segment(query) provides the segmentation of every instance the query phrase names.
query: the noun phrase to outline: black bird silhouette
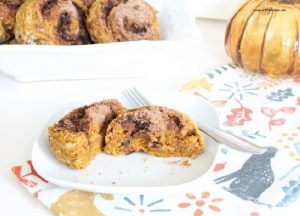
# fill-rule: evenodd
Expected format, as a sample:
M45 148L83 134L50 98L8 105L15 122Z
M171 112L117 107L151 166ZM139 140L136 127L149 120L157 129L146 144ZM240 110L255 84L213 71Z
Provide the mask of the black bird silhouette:
M277 154L277 149L273 147L268 147L264 153L260 154L254 154L243 164L242 168L232 173L225 176L214 179L214 181L218 184L232 180L229 187L225 189L231 193L245 200L250 200L255 202L259 202L257 200L264 191L272 185L274 181L274 177L273 172L271 165L271 159Z

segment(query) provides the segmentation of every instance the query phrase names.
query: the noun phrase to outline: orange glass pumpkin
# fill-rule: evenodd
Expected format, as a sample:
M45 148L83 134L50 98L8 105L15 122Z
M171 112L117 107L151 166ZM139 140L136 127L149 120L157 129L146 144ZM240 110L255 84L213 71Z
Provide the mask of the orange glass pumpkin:
M234 63L250 71L265 73L272 75L295 74L300 74L300 50L299 46L300 28L300 0L246 0L235 13L231 19L227 27L225 42L226 50L228 54L232 59Z

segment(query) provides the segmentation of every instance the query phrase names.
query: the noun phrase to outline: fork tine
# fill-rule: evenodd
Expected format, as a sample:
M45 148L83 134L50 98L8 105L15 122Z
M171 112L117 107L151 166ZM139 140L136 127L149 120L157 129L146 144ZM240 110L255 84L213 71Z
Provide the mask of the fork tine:
M133 90L138 97L142 100L144 105L153 105L148 99L143 96L143 94L141 94L139 90L135 87L133 87Z
M147 105L143 100L143 99L140 98L139 95L136 94L134 90L130 89L127 89L123 91L123 95L124 95L129 103L132 107L141 107Z
M131 94L128 90L124 90L123 93L123 94L128 102L129 102L130 106L134 107L138 107L140 106L136 101L131 95Z
M138 107L142 107L143 106L143 102L142 104L138 99L132 92L130 89L128 89L126 90L127 94L127 98L130 100L133 107L134 108Z
M128 91L129 91L132 97L136 102L138 105L139 103L139 107L147 105L146 103L145 105L145 103L133 89L129 89Z

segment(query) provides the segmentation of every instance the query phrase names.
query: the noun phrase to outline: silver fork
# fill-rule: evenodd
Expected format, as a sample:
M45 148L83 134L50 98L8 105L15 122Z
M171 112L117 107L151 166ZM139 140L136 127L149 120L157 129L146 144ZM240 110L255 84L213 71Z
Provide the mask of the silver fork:
M262 147L247 140L214 126L204 122L197 122L198 128L205 134L213 139L218 143L222 143L234 149L244 152L258 154L262 153L267 147ZM137 88L133 87L134 88L124 90L123 93L125 97L130 104L131 106L136 107L149 106L153 105Z

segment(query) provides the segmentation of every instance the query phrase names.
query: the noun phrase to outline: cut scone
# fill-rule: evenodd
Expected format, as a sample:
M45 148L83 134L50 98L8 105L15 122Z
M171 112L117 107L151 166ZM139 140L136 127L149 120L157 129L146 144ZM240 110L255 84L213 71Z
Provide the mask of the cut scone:
M134 152L145 152L155 156L166 157L195 157L205 150L205 146L203 137L196 124L190 117L176 110L157 106L149 106L130 110L120 115L109 124L105 138L105 144L104 151L109 154L114 155L122 155Z
M62 118L59 122L48 128L48 136L51 150L58 160L66 164L72 168L77 169L85 168L89 163L102 149L106 130L109 123L119 114L125 110L117 100L103 100L103 101L91 104L91 105L78 108L74 110Z

